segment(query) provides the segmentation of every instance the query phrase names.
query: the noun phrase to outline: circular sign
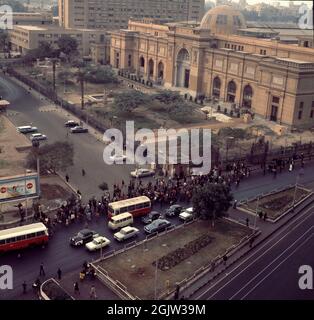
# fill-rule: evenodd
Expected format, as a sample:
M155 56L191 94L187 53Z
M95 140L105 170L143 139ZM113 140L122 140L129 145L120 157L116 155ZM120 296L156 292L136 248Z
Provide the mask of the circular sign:
M27 185L27 189L32 189L33 188L33 184L32 183L28 183Z
M1 193L5 193L7 189L5 188L7 187L2 187L0 190Z

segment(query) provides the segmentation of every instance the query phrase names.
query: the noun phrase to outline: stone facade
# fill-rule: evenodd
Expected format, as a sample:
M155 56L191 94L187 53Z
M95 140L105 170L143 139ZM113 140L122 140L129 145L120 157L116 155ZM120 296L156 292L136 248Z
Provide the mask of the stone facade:
M213 31L214 27L208 22L215 18L228 24L236 23L239 28L243 28L243 17L233 9L228 9L227 5L222 8L215 8L215 15L211 16L211 11L202 19L207 23L201 24L173 23L161 24L155 23L151 20L144 20L138 21L130 20L128 30L111 31L110 62L113 67L131 72L162 85L166 88L177 88L183 93L187 93L193 96L215 97L222 102L229 102L250 109L255 113L283 125L303 127L314 127L314 49L285 44L273 39L260 39L237 35L235 26L226 26L226 30L222 30L221 26ZM225 15L229 18L220 18ZM238 19L233 17L239 15Z

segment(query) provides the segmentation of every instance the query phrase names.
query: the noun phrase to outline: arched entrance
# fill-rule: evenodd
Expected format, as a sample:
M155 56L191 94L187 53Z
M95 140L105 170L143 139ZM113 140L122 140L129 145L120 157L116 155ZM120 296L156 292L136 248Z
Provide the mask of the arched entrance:
M236 85L234 81L233 80L229 82L227 88L227 102L235 103L233 102L235 102L236 90Z
M157 73L158 75L158 80L163 80L164 76L164 66L163 62L159 62L158 67Z
M243 93L243 99L242 106L246 108L251 108L252 104L252 100L253 92L252 87L250 85L246 85L244 88Z
M143 56L141 56L139 60L139 71L141 75L143 75L145 70L145 60Z
M177 70L176 71L176 86L179 87L189 88L190 74L190 56L188 51L184 48L182 48L179 52L177 57L176 66Z
M213 97L217 98L218 100L220 97L221 81L219 77L215 77L213 81L213 86L212 93Z
M148 63L148 75L149 77L153 77L154 73L154 62L151 58Z

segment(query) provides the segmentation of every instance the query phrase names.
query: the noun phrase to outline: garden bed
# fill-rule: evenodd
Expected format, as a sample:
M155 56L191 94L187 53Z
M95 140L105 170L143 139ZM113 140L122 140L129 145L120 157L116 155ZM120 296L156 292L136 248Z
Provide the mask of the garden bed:
M293 205L295 195L295 205L299 204L306 197L312 192L304 188L298 187L295 191L295 186L287 189L272 193L259 198L258 203L258 209L257 206L257 199L252 200L246 203L239 206L239 209L243 209L255 215L257 210L258 214L267 214L268 219L275 221L277 219L289 210Z
M205 265L207 265L218 256L224 255L228 249L237 244L246 236L250 234L251 230L241 225L223 219L217 221L213 229L210 221L198 220L186 226L176 229L117 255L108 258L96 264L101 266L108 274L112 279L120 281L132 295L137 296L141 299L153 299L156 273L156 261L165 261L169 265L159 263L157 275L157 295L159 296L168 290L174 289L177 283L191 276L199 269ZM174 256L178 257L173 261L172 260Z

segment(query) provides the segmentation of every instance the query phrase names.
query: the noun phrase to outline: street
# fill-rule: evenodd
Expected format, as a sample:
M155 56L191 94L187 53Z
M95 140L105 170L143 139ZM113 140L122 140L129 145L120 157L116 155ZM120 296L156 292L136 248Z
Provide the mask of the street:
M265 298L269 299L309 297L309 293L298 290L297 285L298 274L297 269L302 264L309 264L314 266L314 248L313 231L314 219L311 208L302 221L301 219L287 234L275 235L279 238L268 241L263 250L253 252L253 256L236 270L215 288L209 288L208 292L198 294L199 299L261 299ZM38 99L16 84L8 77L0 75L0 95L11 102L9 119L17 126L32 124L39 128L40 132L47 135L49 142L62 141L68 140L73 143L75 152L74 161L74 166L67 170L72 185L81 191L85 200L95 195L98 199L102 194L98 187L100 183L107 182L110 187L115 183L121 183L122 178L127 184L132 166L124 165L109 166L104 163L102 157L104 145L89 134L71 135L67 136L67 130L63 124L72 116L66 117L62 113L54 111L42 112L41 107L49 104L49 102ZM36 248L23 251L20 258L13 252L0 257L0 265L5 264L12 265L14 272L14 290L4 293L0 293L0 299L11 299L22 293L22 284L25 280L30 287L38 276L40 263L45 264L46 278L55 276L59 267L65 273L80 267L85 260L90 260L99 258L99 253L89 253L83 248L73 248L69 246L69 238L83 228L83 224L75 223L66 227L60 226L46 248ZM235 198L239 200L250 198L258 194L265 193L280 187L295 183L298 168L292 172L285 171L274 179L271 175L252 177L243 180L238 188L233 190ZM121 244L113 240L113 234L106 226L107 222L102 216L99 221L94 220L89 224L90 228L109 238L112 242L110 246L104 249L104 253L117 248L121 248ZM305 165L305 174L300 179L299 183L313 188L314 174L314 163ZM143 226L142 222L136 221L134 225L140 227L141 233L137 240L144 239ZM82 176L81 171L84 167L87 176ZM178 224L179 220L175 218L170 221Z
M221 277L218 281L207 286L195 294L194 299L209 300L276 300L280 299L287 300L306 299L313 300L314 296L313 290L300 290L298 286L298 281L301 276L298 272L300 265L309 265L314 267L314 205L312 204L298 215L298 217L286 225L273 236L260 245L238 263L225 273Z
M42 107L52 105L46 100L42 101L31 94L21 87L16 85L9 77L0 75L0 94L11 103L9 113L12 114L9 118L15 126L32 125L37 127L40 133L47 135L49 143L60 141L67 141L73 143L74 149L74 166L68 169L67 172L70 178L70 183L76 188L80 190L84 199L88 199L93 196L100 197L103 192L97 187L103 182L107 182L108 186L112 186L115 183L121 183L122 178L127 182L129 178L129 173L134 167L130 165L117 165L111 166L104 163L103 156L104 144L98 141L90 134L66 134L70 130L64 127L64 123L71 118L71 116L65 117L63 112L49 111L40 111ZM81 171L83 168L86 172L86 176L83 177Z

